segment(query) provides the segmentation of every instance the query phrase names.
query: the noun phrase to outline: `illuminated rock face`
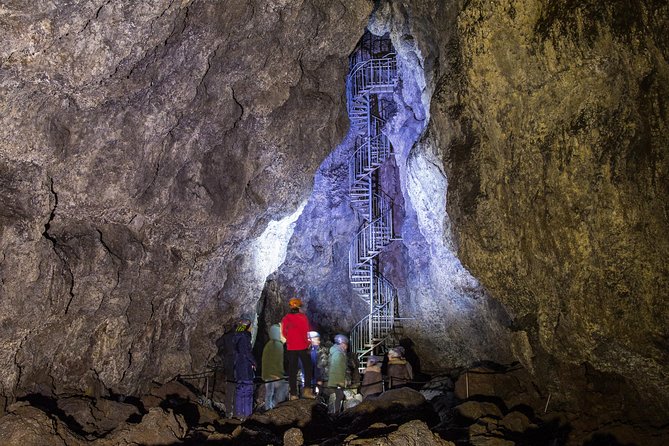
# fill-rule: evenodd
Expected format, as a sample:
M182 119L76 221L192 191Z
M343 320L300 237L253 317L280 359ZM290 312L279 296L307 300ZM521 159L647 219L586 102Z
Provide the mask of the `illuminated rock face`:
M215 351L213 342L237 315L260 310L264 324L282 316L289 293L301 294L314 321L327 333L348 329L361 315L347 280L347 249L358 224L346 200L347 150L344 84L348 57L368 21L373 5L366 1L156 2L40 3L1 15L0 212L0 396L42 393L136 393L152 381L203 368ZM584 1L574 5L534 0L505 2L427 2L383 3L370 22L374 32L390 31L404 78L390 136L397 151L395 197L399 200L402 242L394 242L385 273L399 286L401 315L418 318L404 324L426 369L468 364L479 359L520 360L557 404L597 407L607 393L642 402L651 414L668 414L668 222L667 101L669 80L666 2L647 0L627 11L625 2ZM626 418L643 412L630 405Z

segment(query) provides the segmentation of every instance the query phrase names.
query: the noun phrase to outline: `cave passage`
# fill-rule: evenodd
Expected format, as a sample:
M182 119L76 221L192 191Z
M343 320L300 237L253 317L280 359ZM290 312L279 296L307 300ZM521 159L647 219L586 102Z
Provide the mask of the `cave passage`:
M366 30L349 59L349 73L346 79L347 110L350 124L349 133L323 162L315 174L312 196L295 213L279 222L273 222L255 244L256 272L267 279L257 309L260 325L256 349L267 340L267 327L281 320L288 297L298 296L303 300L310 320L326 342L338 333L350 334L352 351L356 354L362 371L369 355L383 355L391 346L411 345L417 369L439 370L447 366L460 366L482 357L500 357L509 349L498 329L505 324L505 312L493 304L477 281L462 265L456 255L446 208L447 181L434 146L422 140L429 118L429 91L419 51L406 36L402 39L382 27L373 31ZM434 361L437 354L449 356L446 364ZM423 328L427 323L437 334L429 335Z

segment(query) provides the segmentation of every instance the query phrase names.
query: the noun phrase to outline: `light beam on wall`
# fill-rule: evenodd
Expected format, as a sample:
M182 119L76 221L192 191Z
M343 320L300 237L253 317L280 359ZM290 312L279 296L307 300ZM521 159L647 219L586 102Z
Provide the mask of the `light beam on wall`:
M254 241L252 250L253 254L253 261L256 277L263 283L270 274L277 270L280 265L284 262L286 255L288 243L293 234L296 222L302 213L307 203L305 200L294 213L278 221L271 221L267 226L264 232Z

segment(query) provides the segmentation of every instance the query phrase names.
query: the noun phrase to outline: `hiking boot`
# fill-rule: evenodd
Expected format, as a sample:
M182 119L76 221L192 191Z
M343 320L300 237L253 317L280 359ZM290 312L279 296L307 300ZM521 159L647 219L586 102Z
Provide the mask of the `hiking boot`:
M302 394L303 398L310 399L315 399L316 397L311 388L304 388Z
M290 395L289 399L290 401L297 400L300 398L296 395Z

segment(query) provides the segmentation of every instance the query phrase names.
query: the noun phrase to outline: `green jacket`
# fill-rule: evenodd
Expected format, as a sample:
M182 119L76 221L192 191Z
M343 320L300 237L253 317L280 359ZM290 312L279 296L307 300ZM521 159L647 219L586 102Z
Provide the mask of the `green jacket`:
M327 385L330 387L341 386L345 386L346 382L347 358L346 353L341 349L340 345L335 344L331 347L329 356L328 379Z
M279 324L275 324L270 327L269 331L270 339L264 347L262 355L262 376L263 380L268 381L274 380L283 377L284 373L284 347L281 341L281 333Z

